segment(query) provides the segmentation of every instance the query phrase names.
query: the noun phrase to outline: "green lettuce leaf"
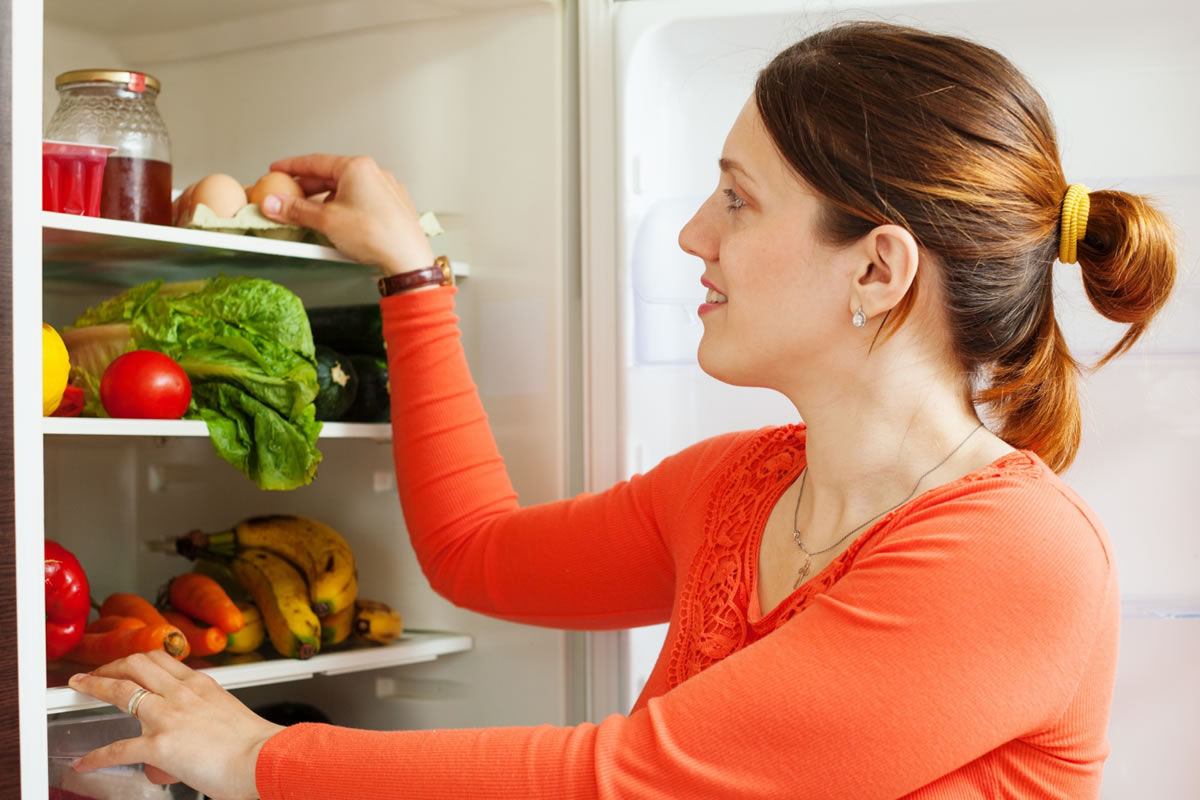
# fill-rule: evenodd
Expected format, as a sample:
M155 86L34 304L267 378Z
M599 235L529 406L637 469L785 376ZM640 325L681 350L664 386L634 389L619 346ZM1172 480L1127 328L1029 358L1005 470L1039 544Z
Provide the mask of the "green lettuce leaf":
M214 279L172 284L155 281L133 288L85 312L63 335L71 355L75 383L83 385L87 410L101 411L97 396L100 376L115 357L131 349L162 351L180 364L192 382L193 400L186 417L204 419L217 452L265 489L290 489L310 483L322 456L315 444L322 425L316 421L313 401L318 391L312 335L302 302L288 289L266 280L223 276Z

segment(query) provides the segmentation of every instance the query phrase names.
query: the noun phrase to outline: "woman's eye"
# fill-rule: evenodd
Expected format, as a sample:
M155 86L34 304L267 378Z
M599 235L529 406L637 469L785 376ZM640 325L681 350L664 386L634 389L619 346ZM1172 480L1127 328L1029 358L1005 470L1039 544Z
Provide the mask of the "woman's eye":
M728 199L727 209L731 212L735 212L740 209L745 205L745 201L732 189L724 189L724 193Z

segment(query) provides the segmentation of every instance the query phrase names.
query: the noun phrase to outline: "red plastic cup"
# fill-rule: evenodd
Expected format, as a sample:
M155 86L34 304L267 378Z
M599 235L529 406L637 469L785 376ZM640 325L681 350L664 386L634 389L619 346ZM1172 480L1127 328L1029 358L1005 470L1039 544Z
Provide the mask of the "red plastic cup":
M108 156L118 148L110 146L43 140L43 210L87 216L99 216L104 171Z

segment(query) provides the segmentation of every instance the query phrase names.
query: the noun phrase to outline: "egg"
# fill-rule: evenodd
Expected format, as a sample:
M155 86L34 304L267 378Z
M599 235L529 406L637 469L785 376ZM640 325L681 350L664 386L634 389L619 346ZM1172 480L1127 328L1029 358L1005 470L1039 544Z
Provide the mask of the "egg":
M243 207L247 204L247 197L241 183L228 174L216 173L207 176L198 182L193 190L191 199L194 204L204 204L219 218L232 218Z
M184 220L189 218L194 207L194 195L196 184L189 184L173 202L173 224L179 225Z
M258 180L248 192L249 203L261 205L261 201L270 194L287 195L303 198L304 193L299 183L289 175L282 172L274 171L268 173Z

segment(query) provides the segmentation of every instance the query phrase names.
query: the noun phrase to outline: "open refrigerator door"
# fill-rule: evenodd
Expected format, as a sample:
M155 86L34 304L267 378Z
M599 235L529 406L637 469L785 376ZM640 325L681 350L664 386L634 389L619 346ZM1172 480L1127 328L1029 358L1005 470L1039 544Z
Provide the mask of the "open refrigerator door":
M1193 666L1200 657L1200 586L1195 577L1200 551L1191 506L1192 454L1200 434L1193 411L1200 391L1200 151L1193 145L1200 114L1193 86L1200 64L1183 19L1193 12L1183 0L1156 0L1133 7L1126 3L900 2L803 4L780 2L664 2L623 2L615 5L613 47L617 87L618 309L624 321L619 349L622 477L642 471L696 441L722 432L797 421L795 409L780 394L723 385L702 372L696 362L703 263L679 250L678 232L715 186L724 136L752 91L757 72L782 48L838 20L877 19L965 36L1000 50L1031 78L1054 114L1067 180L1153 196L1178 227L1182 249L1176 293L1141 342L1100 372L1082 374L1083 447L1064 479L1090 503L1110 532L1118 557L1124 599L1120 663L1110 727L1112 751L1105 773L1103 797L1187 797L1200 785L1200 771L1188 748L1200 737ZM1077 266L1056 267L1056 310L1076 358L1091 365L1116 342L1122 329L1097 315L1084 296ZM624 702L632 702L649 673L665 635L665 626L630 631L625 640Z

